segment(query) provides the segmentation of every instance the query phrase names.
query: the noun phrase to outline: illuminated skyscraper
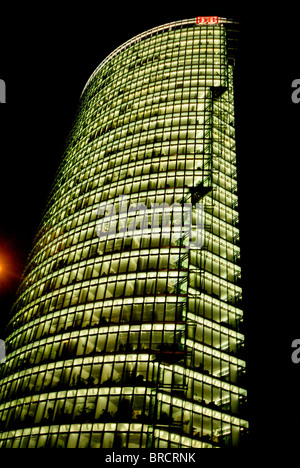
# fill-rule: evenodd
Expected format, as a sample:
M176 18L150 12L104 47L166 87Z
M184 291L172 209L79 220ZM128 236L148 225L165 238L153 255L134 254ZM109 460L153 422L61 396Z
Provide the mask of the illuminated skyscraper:
M0 447L171 447L219 447L240 445L247 431L243 319L239 238L233 79L237 25L227 19L210 17L185 20L159 26L135 37L118 48L99 65L82 91L78 112L22 281L7 329L7 358L0 370Z

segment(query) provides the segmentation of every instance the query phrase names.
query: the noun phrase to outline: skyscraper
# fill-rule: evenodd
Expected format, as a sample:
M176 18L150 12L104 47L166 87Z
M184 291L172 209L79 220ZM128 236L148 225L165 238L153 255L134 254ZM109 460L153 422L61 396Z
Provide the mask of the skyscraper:
M176 447L194 448L234 446L241 444L247 431L243 318L239 238L233 78L237 24L224 18L199 17L159 26L137 36L122 45L108 56L93 73L82 92L79 107L34 245L27 264L7 328L6 361L0 368L0 447L97 447L101 448Z

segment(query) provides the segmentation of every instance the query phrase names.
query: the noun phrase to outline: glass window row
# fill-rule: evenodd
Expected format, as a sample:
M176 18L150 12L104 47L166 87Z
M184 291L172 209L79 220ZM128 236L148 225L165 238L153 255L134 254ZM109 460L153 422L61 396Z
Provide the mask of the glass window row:
M241 274L241 267L227 259L223 259L213 253L206 251L191 251L189 257L189 266L192 267L194 266L200 269L204 270L204 269L208 272L214 273L221 278L227 279L229 282L236 283L237 278L239 278Z
M90 228L82 234L85 243L79 244L78 248L74 246L80 239L75 237L70 236L64 240L62 239L55 252L45 246L39 257L33 259L32 268L35 264L46 262L44 266L44 278L48 274L56 271L73 263L85 260L96 258L98 255L115 251L117 252L127 245L135 250L146 248L169 247L171 240L171 245L177 246L177 241L167 236L158 237L144 236L139 239L133 239L129 236L123 239L121 238L101 240L98 245L98 241L86 243L89 238L93 241L93 229ZM213 252L225 258L227 257L229 261L236 261L236 257L239 250L233 243L226 240L221 240L218 244L217 237L213 231L204 233L204 247L209 247L208 242L213 248ZM47 262L47 257L52 260ZM91 231L90 235L86 235L89 231ZM215 249L219 247L219 251ZM61 254L60 250L64 251Z
M201 112L204 108L204 103L195 97L191 100L188 98L183 100L179 94L178 96L179 100L170 99L159 102L159 98L157 98L158 103L153 101L146 105L146 100L143 106L139 108L139 101L137 100L131 103L127 103L116 106L116 101L113 100L101 109L102 121L103 122L117 118L122 119L125 124L130 121L147 119L170 114L176 116L188 112L193 115L193 112ZM217 87L221 85L220 79L215 78L215 80L207 80L207 81L199 79L199 86L207 86L208 89L213 86ZM80 139L79 133L74 136L72 145L74 149L79 150L84 146L85 142ZM173 93L170 93L168 97L171 98Z
M75 362L71 366L70 361L63 367L60 363L54 367L45 365L33 368L26 372L17 373L4 380L1 389L1 402L7 401L39 393L58 391L68 389L79 389L92 388L101 393L114 392L114 385L118 386L120 393L125 386L127 391L134 392L128 388L138 386L141 392L144 386L154 389L157 385L166 392L170 392L174 395L180 396L186 391L188 400L194 400L203 406L212 408L229 414L240 414L246 406L246 396L242 390L231 386L229 390L222 389L221 382L215 380L213 385L203 380L204 375L196 373L191 377L186 377L170 368L162 366L158 369L158 364L152 362L130 361L127 356L127 362L94 363L80 364ZM47 395L38 395L35 399L47 400ZM12 405L2 404L2 410Z
M190 49L202 50L203 46L220 46L220 44L225 45L225 37L220 34L210 35L196 34L188 38L175 38L175 37L167 39L161 36L159 40L149 41L151 42L144 41L140 43L140 47L128 49L124 52L118 55L118 60L113 65L114 70L117 65L125 65L133 62L138 64L143 63L143 59L151 58L159 58L158 55L162 58L168 57L168 54L176 53L180 50L192 50ZM162 55L164 51L166 55Z
M198 61L195 57L183 66L177 63L173 67L171 61L165 62L161 62L151 66L145 67L148 73L141 73L141 70L135 73L131 73L123 74L110 72L114 79L114 87L110 81L103 85L103 80L96 81L90 91L89 95L85 98L87 101L94 100L98 92L100 98L105 90L112 95L118 96L120 90L124 92L133 91L135 86L138 92L143 88L147 87L151 90L161 86L168 86L172 83L176 83L184 80L188 81L193 78L199 86L198 68L202 68L206 67L224 70L224 66L226 66L228 62L225 54L223 55L209 54L205 56L203 55L198 57ZM85 107L88 116L92 115L96 110L89 107ZM156 73L156 80L153 79L153 73Z
M106 255L115 252L116 254L125 248L125 250L132 248L136 251L151 248L155 249L160 248L169 247L170 241L170 237L153 237L149 235L148 237L136 238L129 237L103 240L99 242L99 249L97 253L96 244L84 244L78 249L74 248L64 250L63 254L59 254L49 259L50 261L45 260L45 273L44 277L46 278L48 274L58 271L60 276L63 273L62 269L66 268L75 261L80 262L90 259L96 258L99 254ZM231 262L236 262L240 250L233 244L224 240L217 242L218 237L213 232L206 232L204 235L204 241L203 248L211 253ZM75 281L94 277L97 278L103 274L107 275L108 272L99 257L99 263L96 259L84 269L84 265L77 264L73 273L69 278L71 283ZM122 263L124 268L129 268L129 260L125 257ZM178 243L176 239L171 239L171 244L178 248ZM161 262L166 261L166 257L162 256ZM78 278L74 276L74 272L77 272ZM67 276L70 269L65 271ZM87 267L93 266L92 270ZM58 287L63 286L59 283ZM151 255L148 260L151 261ZM153 262L152 268L155 267ZM148 264L147 268L152 265ZM19 300L23 300L22 296ZM169 270L171 265L168 265Z
M92 328L109 323L114 324L127 322L133 324L165 322L182 322L182 315L183 307L182 303L174 303L167 301L155 304L152 297L153 303L128 304L126 303L122 305L114 304L109 305L99 304L93 310L90 308L84 311L79 309L75 312L74 308L69 311L63 311L59 314L53 312L49 312L37 320L33 321L36 314L31 314L31 322L27 323L22 327L18 329L18 333L8 337L7 342L7 346L10 351L13 346L17 348L28 342L34 341L45 336L51 336L57 333L61 334L69 330L82 330L92 327ZM23 323L19 322L19 327ZM46 316L45 320L42 318Z
M182 59L173 64L170 60L166 62L160 62L155 65L148 66L135 72L131 72L124 68L118 74L110 73L109 80L105 83L101 82L101 85L95 85L90 95L86 97L95 107L92 109L83 107L78 112L87 112L87 117L91 116L99 106L97 102L99 98L104 97L104 91L109 99L120 96L120 90L124 92L128 89L139 92L142 88L151 90L156 86L160 85L169 87L174 82L179 82L183 79L188 80L193 76L198 86L205 86L206 81L204 73L197 73L206 67L210 68L211 75L222 77L225 86L227 82L226 63L226 56L213 54L204 58L198 57L193 57L186 61ZM135 83L137 90L128 87L133 86ZM202 80L200 75L204 75Z
M105 191L101 192L97 191L85 197L80 197L76 204L71 201L61 208L54 211L54 216L50 219L51 213L48 214L48 223L54 224L54 229L49 226L50 232L41 239L32 255L32 257L40 251L47 239L48 249L52 249L53 254L60 249L73 245L84 240L92 239L95 235L97 226L101 220L98 213L99 202L108 201L114 208L116 217L119 212L119 207L120 195L127 195L123 193L126 185L115 183ZM215 224L219 222L221 226L228 227L230 232L237 232L235 224L238 220L238 212L230 206L234 205L235 209L237 200L236 194L223 189L219 198L228 203L226 204L214 200L213 204L203 204L204 215L208 221L209 219ZM155 193L147 192L146 190L129 193L126 199L129 208L142 203L150 212L155 207L161 206L166 203L170 206L177 206L183 198L183 194L169 186L168 190ZM150 176L144 176L139 179L142 186L146 182L149 184L155 180ZM77 230L81 224L85 234L78 235ZM59 245L52 242L60 237L61 237ZM191 199L186 198L185 203L190 203ZM89 223L95 224L95 227L88 227ZM216 185L215 189L219 189L220 184Z
M129 110L132 112L147 112L159 104L163 104L167 102L169 106L174 105L179 101L183 103L188 101L192 104L198 102L203 102L203 91L198 88L205 87L208 89L212 87L217 87L221 85L219 74L214 73L214 78L207 75L205 79L201 79L201 75L198 74L198 81L195 87L190 89L185 92L183 89L175 91L167 89L166 91L154 94L147 93L148 89L145 89L144 94L139 96L137 92L133 95L126 98L118 99L114 98L100 102L95 103L96 109L98 109L97 116L99 112L99 108L101 108L101 113L102 121L105 121L105 118L109 117L111 118L113 112L121 114L125 114ZM223 86L226 86L225 77L222 82ZM141 98L145 95L144 99Z
M91 142L89 138L82 140L80 144L80 149L88 150L90 146L92 150L101 149L104 153L104 157L117 153L121 151L125 151L135 147L140 138L144 138L147 134L141 133L136 136L134 135L130 135L128 141L123 137L114 141L113 137L97 138ZM148 116L152 115L155 116L165 115L165 109L158 105L155 105L152 112L148 112ZM180 109L187 110L189 108L196 110L196 105L192 104L183 104L185 103L174 106L177 108L176 112L180 113ZM148 139L145 143L148 141L149 146L160 141L158 140L154 142L155 132L150 132ZM193 154L195 151L195 137L183 139L186 140L186 144L193 145ZM230 151L224 144L224 159ZM178 146L184 147L181 142L177 145L173 142L171 149ZM170 105L167 109L167 114L172 114L172 108ZM199 145L199 150L195 152L201 153ZM166 146L170 151L169 145L163 145ZM227 160L230 162L232 156ZM163 132L156 132L158 135ZM217 152L221 152L220 151L217 147ZM170 138L173 133L170 132ZM205 138L208 140L212 138ZM206 143L209 144L209 141ZM199 109L200 111L200 104Z
M95 88L93 97L90 97L94 105L87 108L80 108L77 115L85 118L78 121L78 126L72 127L78 131L82 131L100 117L98 107L106 101L98 101L101 96L105 97L107 93L107 100L117 100L126 97L136 98L140 96L162 92L174 91L178 88L192 87L198 90L199 94L199 98L207 96L210 91L205 79L201 78L199 72L198 67L192 65L189 67L179 67L178 69L167 67L159 67L155 81L153 75L149 74L141 76L133 77L129 80L125 79L123 75L114 79L114 87L100 89ZM224 68L226 61L225 57L218 57L216 56L210 59L200 60L199 66L205 64L210 65L214 64L219 75L223 77L224 85L226 85L226 72Z
M119 274L130 272L135 272L179 269L179 256L180 250L175 248L170 249L152 250L145 250L117 253L106 255L96 260L89 261L88 263L82 261L87 257L83 254L80 259L80 263L61 271L49 275L49 268L45 270L44 274L40 273L41 282L37 276L28 277L25 284L29 294L30 292L30 284L34 282L35 288L38 292L31 300L35 299L41 295L75 282L108 275ZM240 267L229 261L222 259L218 256L209 252L202 253L195 251L191 251L190 256L190 265L200 269L212 272L217 276L228 279L231 283L236 283L236 279L240 276ZM180 262L180 268L182 271L184 264ZM47 254L53 261L51 252Z
M32 368L26 371L22 371L9 377L6 388L4 380L1 392L3 391L3 398L12 399L26 394L31 395L39 392L50 391L50 389L63 390L67 388L74 389L96 388L100 385L104 387L114 383L126 387L132 387L137 384L139 388L147 386L154 387L157 383L157 365L150 361L140 360L141 356L136 356L129 355L116 357L114 362L107 361L107 357L101 358L103 362L99 362L100 357L94 358L90 358L78 359L64 363L50 364ZM103 393L110 390L98 390ZM123 361L119 360L123 356ZM136 360L132 360L135 356Z
M212 347L216 349L221 349L225 353L241 358L244 356L244 336L230 336L228 332L224 332L223 327L221 330L217 330L209 326L206 322L205 326L197 321L195 321L195 326L188 326L188 330L187 337L192 340L199 343ZM188 316L191 317L191 314Z
M153 281L160 281L159 289L165 289L166 285L162 286L168 275L169 277L168 289L173 290L180 278L175 277L177 269L172 267L168 269L169 273L166 273L168 259L167 255L162 257L160 265L165 266L162 271L156 270L152 266L153 274L148 273L144 278L142 272L149 269L150 257L144 257L144 266L142 266L142 257L139 259L140 271L137 276L133 273L137 270L134 257L131 257L132 263L132 267L131 271L129 259L124 259L123 265L124 271L119 271L119 276L108 276L109 272L108 268L112 268L113 264L109 267L110 264L98 262L98 269L84 269L84 267L68 271L62 277L62 272L52 281L47 283L43 283L22 298L22 303L25 304L33 301L42 295L49 296L49 292L54 293L55 289L60 289L62 294L74 292L75 296L77 287L72 286L75 282L80 284L80 288L84 288L86 291L90 289L89 294L92 294L93 289L95 297L99 299L103 292L102 289L107 283L114 283L117 281L147 281L146 286L146 290L154 288ZM207 279L208 283L212 282L220 287L237 292L241 290L239 286L223 279L215 272L212 274L208 272L200 274L195 271L190 274L194 276L189 280L195 281ZM93 273L98 277L100 276L100 280L85 281L92 277ZM130 273L129 277L122 275L127 267L126 272ZM126 288L130 289L132 286L126 283ZM95 288L100 287L97 293ZM116 270L110 272L116 274ZM134 290L136 285L132 284ZM153 266L156 260L153 259ZM136 286L137 290L141 286ZM100 274L100 266L102 273ZM176 265L171 266L176 267Z
M137 171L143 171L145 174L162 170L167 171L178 171L186 169L193 170L200 170L202 162L203 164L202 170L206 169L207 164L207 170L214 170L225 175L234 181L236 178L236 168L234 171L234 166L222 158L213 158L209 155L205 155L196 154L192 155L184 154L170 154L167 156L162 155L158 159L148 150L144 153L136 151L111 155L109 159L98 154L95 158L95 161L88 170L82 170L78 163L78 168L81 174L78 182L78 176L74 175L70 180L67 185L62 186L61 181L58 190L54 195L61 203L61 197L64 193L68 193L66 200L66 204L76 197L79 198L78 203L83 197L81 195L88 192L93 191L94 196L97 197L98 193L96 189L96 176L100 173L107 173L111 168L129 169L135 167ZM54 206L50 209L53 211L59 210L59 206L56 205L55 199L53 199ZM90 199L92 192L86 195L89 201L87 204L89 206L94 202ZM145 159L142 156L148 155ZM73 172L74 170L74 160L73 162ZM76 186L73 181L77 181ZM147 159L151 157L151 160ZM63 182L65 177L63 176Z
M95 310L89 310L65 313L63 315L53 314L47 314L44 318L28 323L18 330L18 333L11 336L7 339L7 348L10 352L29 343L37 341L56 334L62 334L69 330L83 330L96 327L100 324L115 324L127 322L132 326L145 323L150 324L162 322L168 323L173 322L181 323L184 319L182 314L185 312L186 303L166 303L156 304L129 304L117 307L99 307ZM192 327L190 333L195 334L197 340L205 332L204 342L216 348L228 349L228 353L241 353L240 345L237 350L234 345L239 344L243 345L243 335L223 326L228 322L218 320L220 325L212 321L211 312L206 311L205 318L205 322L200 315L197 319L192 312L195 311L195 305L194 308L188 309L187 314L188 318L192 318L194 323L203 326L203 332L199 333L196 328ZM101 333L105 333L105 330L114 331L113 327L108 329L102 328ZM89 333L94 334L95 330Z
M188 297L188 304L184 298L177 298L174 296L160 296L154 301L155 297L146 297L135 299L114 299L110 301L106 300L101 303L98 301L95 305L89 304L59 311L50 313L43 301L36 301L22 309L22 314L15 317L13 322L14 328L18 328L28 321L32 321L37 317L42 317L32 324L33 325L40 323L37 332L37 339L44 329L44 334L49 333L53 333L55 328L59 333L70 329L74 329L90 327L94 327L101 323L113 323L149 321L163 321L182 320L182 314L186 307L188 312L195 313L210 320L223 324L230 328L239 329L242 325L242 318L241 311L216 298L212 298L203 292L200 297L199 295ZM9 345L10 341L18 332L14 332L13 336L8 338L7 344ZM23 329L26 330L32 325L27 324ZM45 329L43 324L46 319Z
M188 64L191 68L189 69L185 68L183 73L174 74L173 70L175 70L175 66L169 67L165 63L163 68L168 70L168 74L164 73L158 80L153 81L150 71L153 71L149 67L136 73L132 76L127 76L127 82L124 81L124 69L121 75L112 76L111 79L114 79L114 86L106 87L102 82L101 87L95 89L93 95L90 99L95 107L93 111L89 110L87 115L88 117L92 111L95 116L95 108L105 107L106 103L115 100L117 105L139 97L148 96L148 98L155 95L167 92L172 94L187 89L191 95L199 90L202 80L210 80L217 76L222 76L226 81L227 72L227 68L224 57L201 60L197 62L194 60ZM197 73L195 72L197 64ZM88 120L85 125L89 122Z
M144 302L140 304L129 304L117 305L114 300L111 305L98 303L93 309L82 310L64 311L58 317L58 313L47 314L44 319L40 319L32 323L27 324L19 330L19 334L14 338L15 334L8 338L7 344L9 348L13 347L22 346L24 339L31 340L39 339L43 336L49 336L55 333L63 333L69 330L83 329L96 326L100 323L136 323L154 321L163 321L182 320L182 314L186 307L185 302L175 303L164 303L153 304ZM218 300L213 299L208 300L209 296L203 295L204 296L201 300L196 297L189 297L188 301L188 310L187 315L195 321L193 313L206 318L234 330L239 330L242 325L241 317L236 309L226 310L224 302L220 314L220 309L218 305ZM35 318L31 316L31 321ZM24 332L22 335L22 328Z
M200 136L199 131L203 132L205 127L201 121L201 116L198 116L198 122L194 118L186 116L178 116L171 118L166 116L166 118L156 119L146 119L140 122L136 121L124 125L123 122L120 122L120 128L118 128L118 119L115 119L108 123L99 120L97 127L89 128L85 131L85 136L89 135L96 138L109 131L111 134L115 133L116 139L120 139L131 134L137 137L139 133L156 131L158 133L162 131L171 132L171 131L176 132L177 131L186 132L186 138L196 138L196 129L200 129L197 133L197 139ZM212 127L207 124L207 131ZM205 114L202 118L204 121ZM202 125L198 127L198 123Z
M57 423L63 424L91 422L101 423L119 421L123 423L133 422L147 424L151 424L156 427L169 425L173 430L192 435L195 431L195 426L200 430L210 431L215 427L220 433L225 426L227 432L233 422L237 425L245 426L245 421L222 413L216 409L182 400L177 396L172 397L162 393L158 393L156 398L151 395L151 391L141 388L138 393L129 387L122 389L101 389L89 394L82 390L47 394L39 396L38 400L33 397L29 397L12 402L7 409L3 408L0 423L2 430L13 429L16 421L18 428L30 425L49 425Z
M167 129L157 128L146 132L140 127L136 133L134 127L132 130L123 127L122 133L119 129L110 132L102 136L100 135L100 131L95 132L91 135L81 140L81 144L82 148L85 144L89 144L93 141L97 148L103 145L103 149L111 145L114 152L116 152L118 147L124 147L124 139L127 139L125 147L134 146L138 140L139 141L144 142L153 143L153 138L156 137L158 141L171 141L175 139L186 140L191 140L209 138L213 138L209 128L204 134L204 130L189 127L185 129L182 125L178 130L177 128ZM226 143L224 138L218 138L217 141L223 142L224 147ZM231 141L227 145L228 149L232 147ZM163 102L167 99L161 98L161 102ZM156 119L155 122L155 126L158 127ZM189 104L193 104L191 100Z
M168 140L181 139L189 140L196 139L210 138L212 137L210 124L205 127L204 125L199 126L193 125L184 126L183 119L176 118L172 120L170 119L159 122L158 120L153 121L149 120L149 126L148 122L144 123L123 126L119 129L114 130L108 125L103 126L102 129L94 131L89 137L90 141L96 139L105 145L104 137L101 139L103 132L109 132L109 138L111 142L113 138L114 144L117 140L121 140L124 138L128 138L133 140L138 139L142 142L144 138L151 138L153 136L164 139L162 141ZM222 137L221 142L226 141Z
M222 141L207 137L203 138L183 138L185 144L179 139L177 144L171 140L172 143L167 143L163 140L163 136L158 134L153 133L148 136L139 134L136 140L133 134L127 143L125 138L120 139L115 143L111 142L102 148L105 154L102 154L104 164L109 156L113 160L118 160L124 151L125 155L129 150L133 153L128 162L134 161L135 153L138 160L144 160L167 156L173 157L177 155L181 159L184 157L189 158L191 154L197 158L201 158L200 154L206 156L211 155L221 160L224 164L229 163L234 164L236 156L234 147L226 146ZM98 173L101 169L101 165L96 165L90 169L90 177ZM81 182L86 179L86 172L81 172L80 176L74 176L73 181ZM96 140L92 145L92 150L100 149L100 141ZM83 144L83 146L87 151L90 147ZM143 136L142 140L138 139ZM144 137L148 138L144 141ZM72 179L69 183L72 183Z
M57 341L52 337L28 344L14 352L10 353L3 376L12 372L16 372L29 366L35 366L41 363L53 362L55 360L66 360L82 356L105 353L132 353L133 351L145 353L154 353L157 357L167 355L166 353L171 350L179 353L178 358L180 359L183 348L181 341L182 335L182 330L174 331L171 332L167 330L164 332L156 330L152 333L149 331L115 332L111 332L110 336L105 336L103 333L98 336L94 335L96 329L92 329L89 335L84 335L85 330L81 333L75 332L77 338L61 335L61 341ZM202 366L205 361L207 365L202 368L207 372L216 376L233 382L237 382L238 377L238 372L243 361L231 355L224 352L220 353L217 349L202 345L198 343L188 340L188 345L195 355L195 364L190 363L191 366L196 367ZM233 373L229 375L229 363Z
M11 430L23 427L54 425L63 425L73 423L101 423L116 422L119 420L123 423L151 423L151 419L149 416L150 396L141 394L123 394L95 395L76 396L76 391L74 397L67 395L67 392L59 392L61 393L48 395L49 399L41 400L42 396L41 394L39 402L27 397L23 403L21 399L14 406L11 401L9 409L3 411L2 415L1 426L1 430Z
M118 102L126 102L123 100L135 99L139 97L150 96L154 96L160 93L174 93L178 90L191 89L192 93L198 92L198 98L209 97L210 89L206 87L201 87L202 78L199 78L203 73L202 65L213 67L209 73L215 75L217 71L220 76L225 76L226 66L225 58L221 57L219 58L201 60L199 64L199 69L195 67L181 69L176 71L171 69L166 73L160 75L158 80L154 81L150 80L150 75L145 75L141 78L134 77L129 81L124 79L123 75L119 80L116 76L114 82L114 87L109 89L103 88L95 88L95 95L94 99L96 107L82 110L86 118L80 125L80 131L83 131L90 127L94 126L99 117L98 108L106 102L114 99Z
M33 308L38 309L37 304L41 303L40 304L38 313L42 313L42 308L46 309L45 310L49 309L50 301L51 303L50 299L44 298L43 297L44 302L47 301L48 305L44 304L44 307L42 307L41 300L37 295L35 300L32 296L31 301L31 307L35 307ZM93 271L95 272L94 274L98 276L100 272L101 263L99 261L99 265L98 263L94 265L93 266ZM64 289L63 294L66 290L67 293L69 290L70 294L72 292L74 288L69 288L68 290ZM86 285L87 288L90 283L88 282L84 284ZM25 302L27 301L22 301L22 304L26 305ZM86 275L86 274L82 269L82 274ZM92 271L88 270L88 276L91 272ZM67 270L66 272L67 276L69 274ZM216 253L222 253L222 251L218 252ZM215 250L217 249L211 249L213 250L211 251ZM84 275L83 278L85 277ZM58 301L61 302L63 301Z
M104 90L114 93L119 87L125 85L127 90L132 85L131 81L135 80L139 77L144 81L138 85L153 81L149 75L152 73L161 73L162 70L172 71L179 68L182 70L184 63L188 74L191 68L199 68L200 74L204 74L204 70L207 70L207 74L213 73L217 71L220 74L225 74L225 68L227 64L226 56L224 47L219 47L206 49L203 47L196 47L193 49L179 49L173 53L168 53L168 57L164 57L158 52L154 55L145 57L137 62L119 63L117 68L106 71L106 80L102 79L95 81L86 98L93 100L99 92L98 98L102 98ZM114 80L114 86L111 84ZM125 83L126 78L127 86Z
M120 424L116 425L111 423L103 424L99 424L92 425L82 424L70 425L64 425L59 431L55 428L46 426L38 428L10 431L0 436L0 447L3 448L67 448L111 448L115 445L115 448L120 448L120 442L125 447L131 448L148 447L150 442L146 442L150 439L147 434L148 427L146 425L134 424ZM116 428L119 429L116 436Z
M74 307L50 313L46 310L44 315L37 315L39 307L39 305L24 311L24 315L29 322L22 321L22 317L15 319L14 325L19 330L8 337L7 343L9 347L12 340L16 340L16 346L21 346L26 335L31 341L38 339L42 336L52 335L55 333L61 333L72 330L91 328L104 324L134 323L151 322L163 322L182 321L182 315L185 302L177 302L176 296L164 297L160 297L160 302L153 296L135 300L125 299L114 299L110 301L99 302L96 304Z
M204 79L199 78L199 74L192 70L191 72L191 76L180 74L180 72L172 73L164 74L161 78L160 82L161 92L168 93L166 92L173 93L176 91L169 91L170 88L178 86L183 81L188 83L192 80L195 88L194 91L198 90L198 97L202 98L209 93L209 87L205 87L207 83ZM133 92L129 91L129 94L135 92L131 95L133 100L139 96L145 96L149 93L157 92L157 82L144 78L143 82L140 77L136 82ZM97 100L93 109L79 111L79 115L84 118L84 123L80 124L76 129L76 132L84 132L86 128L99 118L99 106ZM114 111L106 112L104 105L103 107L101 117L102 123L110 117L116 117L119 113L119 109L121 108L121 104L114 109ZM124 88L121 88L113 100L114 95L112 93L110 103L118 102L118 96L122 95ZM75 130L73 130L73 142L75 135ZM154 88L155 84L156 88Z
M55 260L55 254L66 250L69 245L66 239L62 238L55 252L51 247L45 248L43 253L36 262L43 266L43 271L28 274L24 283L24 287L29 291L32 283L38 288L44 282L51 280L51 284L47 282L44 291L51 290L73 283L78 278L79 280L99 277L104 274L115 273L124 273L130 270L133 271L142 271L148 269L178 269L177 261L179 249L177 248L168 249L144 250L111 254L95 259L95 245L91 242L84 244L82 252L79 262L73 265L73 256L68 260L63 271L57 269L52 262ZM111 261L119 262L114 264L108 267ZM73 250L74 253L76 249L73 246L69 253ZM149 260L146 266L146 262L145 255Z
M111 84L112 79L116 80L116 89L120 82L124 83L124 78L128 79L132 77L133 80L144 75L154 72L163 68L175 69L182 65L183 60L187 64L187 68L198 66L200 74L207 70L207 74L214 73L217 69L221 75L223 73L220 70L226 66L226 58L224 52L224 48L219 46L207 49L203 46L198 47L186 49L179 48L175 51L168 52L164 54L158 52L154 55L146 55L135 62L131 60L119 63L117 67L109 72L106 81L102 80L94 85L93 91L90 95L90 98L95 96L95 93L100 92L99 98L105 89L109 91L112 89ZM203 52L207 51L207 55Z
M59 215L59 221L63 215L66 223L60 223L59 229L52 234L53 240L45 244L45 239L40 241L38 250L37 248L31 258L33 259L35 255L39 255L41 263L46 258L69 248L74 248L78 244L92 240L97 237L97 230L103 223L103 219L101 222L101 217L97 219L96 214L96 209L85 211L85 216L78 217L78 213L73 216L69 216L69 222L67 217L68 213L62 211ZM224 218L228 211L227 207L216 203L213 205L204 205L203 220L207 230L209 225L210 232L216 233L220 230L228 230L228 241L234 244L238 234L238 229L231 223L231 219L225 221ZM167 202L172 207L174 203L179 206L179 197L174 201L173 196L170 194L166 201L161 201L162 197L157 196L149 197L147 202L151 206L144 213L144 221L148 220L148 227L152 225L152 214L154 205L156 208ZM131 209L138 203L143 204L143 198L138 199L133 197L126 199ZM115 212L116 222L119 222L118 215L119 197L113 205ZM193 210L193 217L191 220L193 226L197 226L195 215ZM236 211L230 211L234 217L234 222L237 220ZM83 259L89 257L88 251L84 251ZM127 220L132 226L132 220L129 215ZM227 236L220 231L220 237L225 238ZM214 207L212 216L208 211L211 211L210 206ZM132 216L135 217L136 213L132 211ZM172 222L172 216L170 216L170 222ZM148 235L145 231L142 235ZM166 231L163 235L168 235ZM161 224L157 227L162 228ZM89 247L90 243L85 245ZM110 204L115 200L112 199ZM142 192L138 195L142 196ZM160 217L158 221L161 223Z
M126 379L132 379L132 384L136 377L140 387L156 385L157 381L157 365L163 374L160 374L159 382L164 382L164 389L166 390L172 376L175 384L179 385L184 374L188 380L188 389L189 399L193 398L194 393L192 390L193 385L202 386L206 385L205 395L203 393L204 400L212 401L209 395L209 388L213 391L213 395L219 395L218 397L214 396L213 400L227 400L231 391L236 395L247 396L246 390L208 376L205 372L199 373L204 369L192 370L182 367L177 364L164 366L161 362L152 362L147 354L142 354L138 355L130 354L124 355L118 354L116 355L109 355L80 358L76 358L75 360L61 361L54 363L45 364L8 375L3 381L3 385L12 383L10 390L11 392L20 391L24 392L29 391L28 384L31 390L40 392L42 388L52 386L59 386L59 381L65 389L68 385L77 386L84 388L106 382L108 378L101 380L100 377L104 365L106 362L105 373L110 369L109 379L113 374L113 366L122 363L123 367L123 371L124 385L126 386ZM20 386L18 379L24 378L24 383ZM165 376L162 381L161 375ZM6 387L1 387L1 391ZM27 380L32 377L33 380ZM212 389L216 387L217 391ZM219 396L221 391L222 397ZM8 397L5 392L5 397Z
M158 158L152 157L150 161L143 157L148 153L137 151L134 152L128 151L124 153L116 154L115 157L106 158L98 152L89 157L90 166L89 170L82 170L82 164L77 163L77 171L81 171L80 181L77 180L78 176L74 175L67 184L63 185L66 176L64 175L60 181L57 192L53 196L60 201L61 197L64 193L71 193L66 199L68 204L68 199L72 200L76 195L81 201L81 194L89 192L94 192L86 195L89 199L88 206L90 206L93 202L90 198L93 195L98 198L94 199L96 204L99 199L96 187L97 183L93 177L99 172L107 171L109 169L120 166L131 167L134 160L137 167L151 168L152 164L159 165L159 169L170 170L178 170L186 168L197 170L200 166L201 162L205 163L205 156L195 155L177 155L175 154ZM229 162L220 157L216 158L212 158L208 155L208 161L212 168L227 175L234 180L236 179L236 168ZM76 173L76 165L74 171L74 160L72 164L74 173ZM59 209L56 203L54 198L55 209ZM147 156L151 158L151 153ZM74 184L75 179L78 182ZM92 164L93 158L95 162ZM54 206L50 209L54 210ZM74 186L73 192L71 191Z
M146 79L147 75L156 74L164 70L172 70L193 67L202 68L207 67L209 72L211 67L217 69L221 69L226 59L226 50L224 46L219 47L210 48L202 47L196 51L196 49L187 51L184 49L172 57L161 59L159 56L157 59L149 58L146 64L141 65L137 67L131 63L129 64L119 64L117 69L106 70L105 80L102 76L100 82L99 82L85 94L85 99L92 99L91 103L94 104L96 93L104 89L109 92L112 88L112 82L115 80L126 79L127 81L131 81L131 79ZM154 82L150 75L150 82ZM224 68L224 75L225 73L225 66Z
M194 342L191 340L187 340L187 344L188 348L192 354L193 358L191 362L187 365L197 370L200 372L228 382L234 383L236 385L244 387L245 383L245 377L244 375L245 365L244 361L238 360L232 356L229 357L230 361L226 360L223 354L224 360L220 358L220 352L216 350L213 351L215 355L212 355L212 349L206 346L205 347L199 343Z
M196 34L189 37L175 37L157 36L151 40L145 39L135 46L127 48L127 49L120 52L109 60L104 61L98 68L98 73L96 76L96 80L100 74L105 81L106 69L113 71L117 70L121 66L127 65L133 62L137 62L139 64L143 64L145 59L154 60L158 58L158 53L164 57L173 52L175 55L180 50L205 49L205 46L209 48L219 48L226 45L226 37L222 34L214 34L208 35Z

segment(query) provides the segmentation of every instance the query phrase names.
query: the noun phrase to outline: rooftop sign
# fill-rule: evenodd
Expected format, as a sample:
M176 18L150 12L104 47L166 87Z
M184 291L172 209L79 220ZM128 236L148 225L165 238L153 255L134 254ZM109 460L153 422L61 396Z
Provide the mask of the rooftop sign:
M196 24L218 24L218 22L219 18L216 16L200 16L196 18Z

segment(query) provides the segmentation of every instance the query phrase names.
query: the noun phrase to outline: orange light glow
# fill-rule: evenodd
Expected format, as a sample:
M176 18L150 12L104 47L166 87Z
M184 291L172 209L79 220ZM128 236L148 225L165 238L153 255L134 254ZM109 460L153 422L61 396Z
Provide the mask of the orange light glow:
M10 243L6 241L7 242L0 242L0 291L1 295L11 292L16 286L20 278L21 270L20 272L21 267L20 263L19 256L16 250Z

